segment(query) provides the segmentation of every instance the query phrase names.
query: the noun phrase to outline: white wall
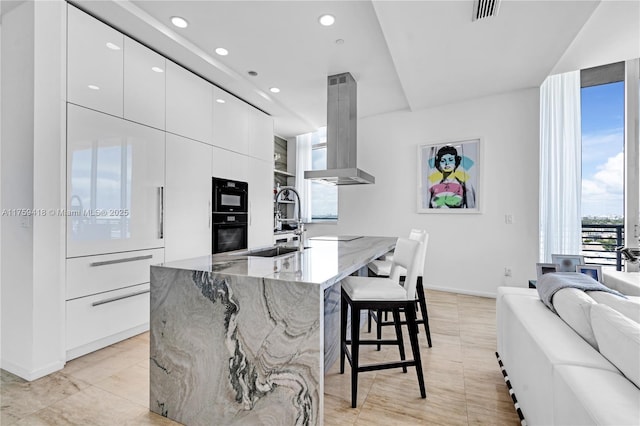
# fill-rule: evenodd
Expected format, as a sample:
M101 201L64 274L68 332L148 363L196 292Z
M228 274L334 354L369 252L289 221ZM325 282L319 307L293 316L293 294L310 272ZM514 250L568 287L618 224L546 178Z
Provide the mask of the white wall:
M61 1L49 2L24 2L2 17L2 132L1 161L2 209L55 209L64 206L62 193L63 167L62 159L64 123L64 41L65 3ZM63 292L64 226L63 218L49 215L45 217L7 216L2 218L2 289L2 368L30 380L60 369L64 366L63 330L64 318Z
M538 191L539 89L529 89L420 111L392 113L359 120L358 166L376 177L375 185L341 186L339 190L339 221L337 225L309 225L309 235L332 234L402 236L408 235L411 228L425 228L430 234L425 273L425 287L470 294L495 296L497 287L503 285L526 287L529 279L535 278L535 266L538 250ZM416 209L417 179L417 145L434 142L461 139L481 136L483 143L481 214L417 214ZM513 214L513 225L505 224L505 214ZM512 268L512 278L504 277L504 267Z
M557 74L616 62L640 57L640 1L615 1L609 0L601 2L556 65L550 74Z

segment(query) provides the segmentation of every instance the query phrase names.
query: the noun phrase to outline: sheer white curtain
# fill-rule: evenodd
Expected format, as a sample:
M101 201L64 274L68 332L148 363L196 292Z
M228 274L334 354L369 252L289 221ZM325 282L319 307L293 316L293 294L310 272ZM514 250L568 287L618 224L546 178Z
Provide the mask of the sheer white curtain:
M300 195L301 201L301 213L303 222L307 223L311 221L311 181L304 179L304 171L308 170L312 170L312 145L313 133L296 136L296 171L295 186Z
M580 101L580 72L576 71L548 77L541 86L540 101L540 223L540 262L551 262L551 253L566 254L579 254L581 245L581 124Z

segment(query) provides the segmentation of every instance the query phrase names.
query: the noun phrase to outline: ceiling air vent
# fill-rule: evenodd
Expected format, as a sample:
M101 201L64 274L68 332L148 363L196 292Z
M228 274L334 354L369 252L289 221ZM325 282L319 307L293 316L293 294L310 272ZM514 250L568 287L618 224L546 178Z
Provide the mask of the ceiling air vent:
M490 17L497 16L501 0L474 0L473 5L473 10L472 21Z

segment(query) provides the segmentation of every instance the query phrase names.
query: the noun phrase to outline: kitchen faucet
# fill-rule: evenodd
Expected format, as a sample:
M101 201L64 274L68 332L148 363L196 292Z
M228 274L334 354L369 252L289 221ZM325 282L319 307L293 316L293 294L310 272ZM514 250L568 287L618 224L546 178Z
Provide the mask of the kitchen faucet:
M296 196L297 200L297 227L293 234L298 235L298 247L301 252L304 247L304 225L302 221L301 212L301 202L300 195L294 187L290 186L282 186L277 192L275 197L276 203L278 200L278 198L281 193L286 190L293 192ZM279 218L278 220L282 223L294 221L294 219Z

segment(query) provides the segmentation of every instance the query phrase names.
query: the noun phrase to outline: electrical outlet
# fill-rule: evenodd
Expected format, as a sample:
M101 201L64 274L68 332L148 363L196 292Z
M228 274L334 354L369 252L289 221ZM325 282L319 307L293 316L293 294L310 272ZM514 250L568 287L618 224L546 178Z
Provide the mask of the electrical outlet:
M511 268L507 267L505 267L504 270L504 276L506 277L510 277L512 276L512 272Z

